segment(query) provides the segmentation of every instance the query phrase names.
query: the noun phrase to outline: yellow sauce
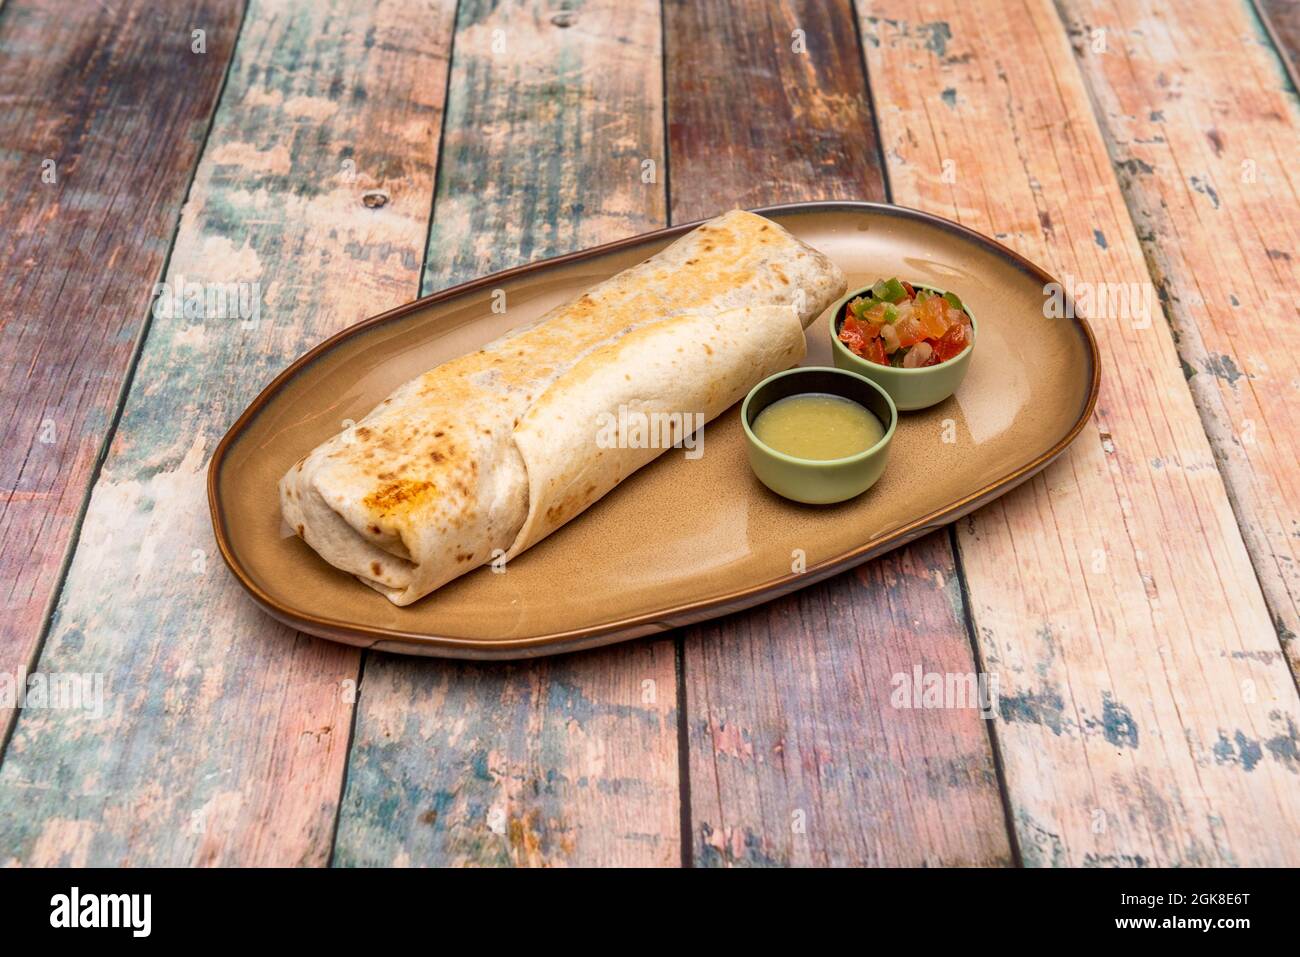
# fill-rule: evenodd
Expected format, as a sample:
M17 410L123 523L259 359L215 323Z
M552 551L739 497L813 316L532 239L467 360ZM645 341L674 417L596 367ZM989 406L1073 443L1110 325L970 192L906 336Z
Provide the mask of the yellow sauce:
M753 422L752 429L759 440L772 449L793 457L814 460L826 460L847 457L864 451L877 443L884 436L884 429L880 422L871 412L852 400L831 394L807 393L783 398L764 409Z

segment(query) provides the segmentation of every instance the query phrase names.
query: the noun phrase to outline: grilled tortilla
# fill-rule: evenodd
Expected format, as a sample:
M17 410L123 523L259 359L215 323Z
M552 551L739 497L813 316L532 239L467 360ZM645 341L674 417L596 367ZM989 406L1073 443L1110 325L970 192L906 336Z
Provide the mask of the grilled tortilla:
M360 422L325 442L293 466L280 481L281 512L289 525L326 561L360 578L399 606L412 603L454 578L494 560L509 560L569 521L663 451L664 447L625 447L598 440L599 422L624 412L680 414L707 421L731 406L764 376L796 364L805 354L804 328L845 291L845 277L829 259L761 216L735 210L700 226L651 258L475 352L444 363L397 389Z

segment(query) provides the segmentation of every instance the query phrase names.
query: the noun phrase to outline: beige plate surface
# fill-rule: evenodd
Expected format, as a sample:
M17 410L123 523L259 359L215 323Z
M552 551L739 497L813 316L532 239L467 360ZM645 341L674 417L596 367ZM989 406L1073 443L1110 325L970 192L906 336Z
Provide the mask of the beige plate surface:
M840 264L852 288L892 274L956 291L980 319L980 335L968 376L955 396L927 410L902 414L886 474L865 496L836 506L801 506L777 497L760 485L748 468L737 406L704 428L702 457L688 461L679 449L667 452L566 526L510 563L504 574L481 568L404 609L317 558L280 520L276 482L293 462L371 408L402 382L454 356L470 351L654 253L692 226L681 226L506 272L439 293L352 327L322 344L282 373L235 423L213 456L208 491L217 540L227 564L261 606L288 625L328 638L403 653L472 658L515 658L556 653L631 638L738 610L806 586L954 520L1027 479L1063 450L1089 417L1098 390L1096 348L1085 322L1043 318L1045 273L995 242L941 219L904 208L834 201L760 210ZM832 365L825 316L809 327L808 365ZM510 308L505 316L490 309L493 289L505 289ZM806 572L791 574L797 549L804 554Z

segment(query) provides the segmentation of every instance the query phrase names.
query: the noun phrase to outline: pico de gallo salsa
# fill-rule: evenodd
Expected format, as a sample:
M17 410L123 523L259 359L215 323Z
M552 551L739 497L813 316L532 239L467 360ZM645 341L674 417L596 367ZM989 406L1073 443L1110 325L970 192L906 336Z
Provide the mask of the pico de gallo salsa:
M953 293L938 293L924 288L918 289L897 278L877 281L866 294L856 297L847 304L838 333L839 340L857 356L882 365L905 368L921 368L945 362L962 352L972 341L971 320L959 298Z

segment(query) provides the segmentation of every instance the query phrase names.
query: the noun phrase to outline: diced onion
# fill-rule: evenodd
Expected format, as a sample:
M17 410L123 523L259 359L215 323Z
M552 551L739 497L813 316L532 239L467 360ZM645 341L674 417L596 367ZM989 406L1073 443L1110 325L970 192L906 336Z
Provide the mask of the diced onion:
M915 344L903 359L903 368L915 368L923 366L930 358L933 350L929 342L924 340Z

